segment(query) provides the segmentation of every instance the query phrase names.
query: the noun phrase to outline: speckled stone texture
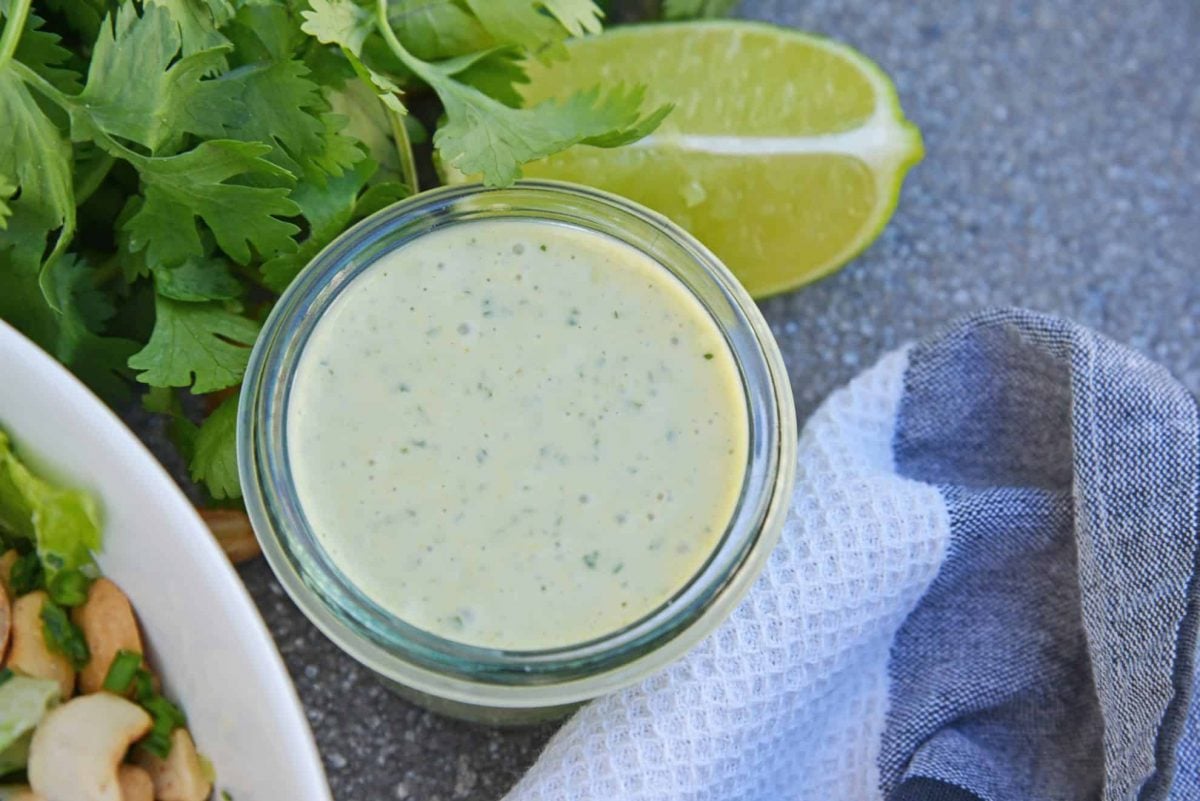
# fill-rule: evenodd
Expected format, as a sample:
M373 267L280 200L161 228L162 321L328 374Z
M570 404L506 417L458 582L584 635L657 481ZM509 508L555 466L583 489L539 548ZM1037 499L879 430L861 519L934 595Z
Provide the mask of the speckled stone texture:
M1200 7L1194 0L1015 2L910 2L906 0L780 0L745 3L743 16L789 24L847 41L875 59L895 78L906 113L924 132L928 157L909 177L894 220L878 242L844 271L809 288L762 304L787 358L801 420L833 389L888 350L963 312L1000 304L1017 304L1073 317L1134 346L1170 367L1192 391L1200 390ZM552 727L513 731L490 730L439 719L391 695L307 623L260 561L241 569L298 684L338 801L497 799L534 758Z

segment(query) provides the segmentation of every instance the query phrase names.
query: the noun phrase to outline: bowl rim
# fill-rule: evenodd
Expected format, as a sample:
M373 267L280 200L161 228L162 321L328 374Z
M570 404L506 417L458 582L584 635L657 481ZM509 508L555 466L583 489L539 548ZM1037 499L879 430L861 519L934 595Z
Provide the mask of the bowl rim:
M291 756L287 761L294 772L296 785L312 789L303 801L333 801L316 742L290 674L252 597L190 501L163 466L122 420L69 370L8 323L0 319L0 353L19 368L25 371L24 380L42 387L62 400L64 406L77 411L91 433L111 451L113 468L122 472L123 478L138 487L138 494L149 499L178 523L174 535L187 542L187 554L196 570L203 572L205 581L218 586L223 610L236 623L236 646L257 669L256 674L263 678L263 702L271 705L270 716L281 724L277 732L287 739L282 749ZM36 442L17 431L9 431L18 445L28 447L35 462L41 459ZM63 466L67 460L47 460L51 473L71 471ZM97 555L103 569L104 548ZM183 698L185 706L196 701ZM222 772L217 764L218 784ZM172 677L164 676L168 686Z

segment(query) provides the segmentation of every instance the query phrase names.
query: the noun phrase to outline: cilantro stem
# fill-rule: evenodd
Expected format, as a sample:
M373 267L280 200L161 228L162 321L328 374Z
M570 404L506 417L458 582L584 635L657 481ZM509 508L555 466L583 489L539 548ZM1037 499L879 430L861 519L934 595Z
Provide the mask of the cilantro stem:
M78 185L79 193L76 203L81 203L91 195L109 172L115 159L119 158L131 164L140 174L150 163L153 157L136 152L111 136L98 125L92 125L90 132L93 142L105 152L88 171L82 175ZM13 62L12 66L23 80L65 111L90 115L89 109L75 98L62 92L21 62ZM66 225L39 278L49 303L56 308L47 286L49 266L65 248L74 234L74 219ZM244 277L265 288L261 278L256 272L245 268L241 270ZM105 273L100 276L100 281L107 280L109 274Z
M82 112L90 116L90 112L86 104L80 103L77 98L62 92L31 69L19 62L13 62L12 67L26 83L67 112ZM93 125L89 132L94 142L111 155L128 161L136 167L145 166L149 158L123 145L113 138L98 125Z
M7 66L12 59L22 34L33 0L10 0L7 15L7 23L0 37L0 70Z
M388 0L377 0L376 9L378 27L389 47L405 66L432 86L436 86L437 76L431 76L432 71L428 63L412 55L403 45L395 35L387 16L388 6Z
M386 42L403 64L427 82L432 84L428 75L428 64L410 54L395 35L388 18L388 0L378 0L376 9L378 26ZM401 167L413 193L419 192L419 182L410 140L403 120L397 119L397 115L389 113L394 137L400 150Z
M24 81L65 111L81 111L90 116L90 111L74 97L63 93L35 72L19 62L14 62L13 67ZM124 159L139 168L145 166L149 158L121 144L98 126L92 126L91 135L95 143L112 156ZM104 167L100 179L112 165L109 164Z
M61 108L68 111L76 105L72 97L60 91L52 84L30 68L20 62L13 61L10 66L24 82L36 90ZM4 34L8 33L7 27Z
M391 125L393 136L396 142L400 161L401 170L412 194L419 192L419 180L411 143L407 131L407 127L403 119L393 111L385 108L385 112Z

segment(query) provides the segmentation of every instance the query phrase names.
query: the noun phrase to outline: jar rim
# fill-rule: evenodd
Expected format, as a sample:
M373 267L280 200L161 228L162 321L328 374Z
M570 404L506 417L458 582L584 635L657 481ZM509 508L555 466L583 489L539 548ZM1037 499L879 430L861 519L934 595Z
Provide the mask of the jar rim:
M506 189L466 185L435 189L394 204L353 226L320 252L288 287L266 321L250 357L242 390L237 430L238 463L247 510L268 561L290 596L319 628L352 657L401 685L442 698L501 707L549 706L590 698L641 678L691 646L721 621L752 582L777 538L790 495L794 471L795 423L790 387L779 350L756 306L733 276L709 250L669 220L630 201L594 189L553 181L522 181ZM432 231L473 220L519 219L564 223L613 237L644 252L675 277L695 296L721 331L739 369L750 428L750 448L739 499L724 534L706 561L668 601L626 626L581 643L538 650L505 650L459 642L420 629L375 603L349 581L324 550L305 517L288 464L287 406L297 361L315 325L337 296L380 257Z

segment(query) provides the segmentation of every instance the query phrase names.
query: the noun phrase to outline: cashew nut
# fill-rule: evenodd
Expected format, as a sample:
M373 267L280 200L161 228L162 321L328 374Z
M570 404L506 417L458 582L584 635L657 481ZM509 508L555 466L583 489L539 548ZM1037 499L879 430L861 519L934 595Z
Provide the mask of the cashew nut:
M75 682L75 671L66 655L50 649L45 639L41 614L48 597L47 592L38 590L19 597L11 607L11 645L6 664L14 672L33 677L50 679L59 682L62 699L71 698Z
M143 654L143 646L135 616L129 600L116 584L105 578L99 578L91 584L85 603L72 611L73 622L80 628L88 645L91 657L88 663L79 673L79 688L81 693L87 694L101 690L109 669L119 650L128 650Z
M229 560L236 564L252 559L262 552L246 513L242 510L213 508L215 509L199 509L200 514Z
M11 574L12 568L19 556L15 549L10 549L0 556L0 584L10 597L12 596L11 579ZM0 801L4 801L3 797L0 795Z
M31 787L47 801L122 801L122 789L118 779L119 766L130 745L148 732L152 724L151 716L134 703L107 693L97 693L72 699L46 715L35 731L31 744L27 771Z
M139 750L134 757L135 761L149 772L154 784L155 798L159 801L206 801L212 789L211 780L207 777L191 736L186 729L178 728L171 734L171 748L166 760L162 759L144 750Z
M118 781L121 793L120 795L121 801L155 801L153 781L147 771L140 767L126 764L118 767Z

